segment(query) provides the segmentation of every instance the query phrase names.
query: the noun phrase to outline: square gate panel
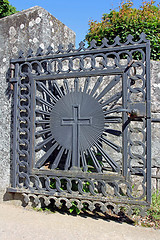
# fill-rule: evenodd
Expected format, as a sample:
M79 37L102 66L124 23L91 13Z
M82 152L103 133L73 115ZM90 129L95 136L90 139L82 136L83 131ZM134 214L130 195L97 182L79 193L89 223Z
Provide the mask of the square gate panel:
M60 45L55 52L50 46L45 54L41 48L37 49L37 54L33 57L33 52L30 48L26 57L21 50L18 59L12 59L11 63L14 68L14 77L10 80L14 85L14 136L13 159L13 179L12 186L7 190L13 192L19 192L23 194L27 203L32 197L37 205L42 197L47 206L53 198L57 207L65 200L67 208L71 207L73 201L77 203L78 207L82 208L84 203L88 204L89 209L93 210L98 204L103 212L111 208L117 213L121 207L125 206L129 212L137 206L142 210L149 206L151 199L151 161L150 98L150 45L144 34L141 34L139 41L135 42L130 34L125 43L121 43L119 37L115 38L114 44L108 46L107 39L103 39L101 46L96 46L94 39L87 49L82 41L76 50L71 44L66 51ZM133 60L136 55L140 60Z

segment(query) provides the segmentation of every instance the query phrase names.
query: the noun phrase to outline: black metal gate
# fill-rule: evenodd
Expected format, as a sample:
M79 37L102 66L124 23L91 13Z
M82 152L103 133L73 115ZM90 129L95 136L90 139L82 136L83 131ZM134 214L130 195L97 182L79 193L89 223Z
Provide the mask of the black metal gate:
M140 34L139 41L134 42L131 34L123 44L117 36L113 44L109 45L107 39L103 39L101 47L93 40L87 49L82 41L78 49L74 49L71 43L65 51L61 44L55 52L50 46L45 54L40 47L34 57L33 52L30 48L26 57L21 50L18 59L12 59L11 63L14 68L14 75L10 82L14 85L14 132L13 161L13 179L12 186L8 190L12 192L19 192L23 194L27 203L32 197L37 205L43 199L47 206L53 198L57 207L61 202L65 201L67 208L71 207L74 200L81 210L85 202L92 211L98 204L103 212L111 208L117 213L121 206L127 208L129 212L136 207L145 208L151 203L151 155L150 102L150 45L144 34ZM134 60L134 56L138 56L139 60Z

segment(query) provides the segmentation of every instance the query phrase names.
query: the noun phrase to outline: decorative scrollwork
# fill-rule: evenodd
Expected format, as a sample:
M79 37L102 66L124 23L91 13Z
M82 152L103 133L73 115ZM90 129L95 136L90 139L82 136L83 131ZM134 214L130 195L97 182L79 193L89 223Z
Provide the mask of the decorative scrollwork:
M33 198L36 205L40 204L42 198L46 206L53 200L58 208L64 200L69 209L73 200L81 210L85 202L92 212L98 205L103 212L107 212L111 208L117 213L122 206L127 206L129 213L138 204L146 206L150 201L149 196L150 190L149 165L148 142L150 138L150 100L148 91L149 87L149 61L148 56L149 42L142 33L136 43L130 34L124 44L117 36L111 46L106 38L102 40L102 45L98 46L94 39L87 48L84 43L80 43L77 50L71 43L66 51L61 44L56 50L49 46L46 53L39 47L35 54L31 48L26 55L21 50L18 57L10 62L16 66L14 79L15 89L14 97L17 103L15 107L16 117L14 133L15 146L16 146L14 159L15 167L15 188L24 193L24 197L26 204ZM134 60L135 53L139 55L139 60Z
M89 210L92 211L99 207L102 212L108 214L110 214L111 211L116 214L117 214L123 209L125 209L125 213L130 216L131 215L133 214L134 209L139 209L140 211L141 216L144 216L146 211L148 208L149 207L144 207L137 205L132 204L114 203L110 201L104 202L100 201L80 200L73 198L69 199L64 197L59 198L52 196L39 195L33 194L29 194L23 193L24 200L26 204L32 203L31 202L32 200L32 198L35 205L35 206L40 207L44 205L42 204L44 203L47 207L51 202L51 200L54 201L56 207L61 208L62 204L63 201L68 209L69 208L72 207L72 202L75 202L77 205L77 207L80 211L84 206L85 203L87 205ZM41 198L43 201L43 203L41 202Z

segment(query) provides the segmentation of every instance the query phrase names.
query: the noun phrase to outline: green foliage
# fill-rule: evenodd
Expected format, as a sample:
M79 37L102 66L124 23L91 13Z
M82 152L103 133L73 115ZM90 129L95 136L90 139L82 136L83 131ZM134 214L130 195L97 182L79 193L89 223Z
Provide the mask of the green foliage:
M70 207L69 212L72 213L73 212L78 215L82 212L81 211L78 207L76 202L74 200L72 203L72 207ZM83 206L82 211L85 212L87 207L87 204L83 203Z
M72 204L72 208L71 206L69 210L70 213L75 212L76 214L80 214L81 210L77 207L77 205L73 200Z
M133 8L133 2L131 1L123 2L119 7L119 11L111 10L110 14L103 14L102 20L101 22L93 21L89 21L89 31L86 36L86 40L90 43L94 38L99 46L102 42L102 40L105 36L109 41L109 45L113 43L116 36L120 37L122 42L126 42L126 38L130 33L134 37L133 41L137 41L139 38L139 36L143 31L146 35L147 39L149 39L151 44L151 59L156 60L160 60L160 10L158 5L158 7L153 4L156 3L152 0L149 2L143 2L141 7L139 9Z
M141 217L140 213L138 208L135 208L133 214L134 221L135 225L139 225L143 227L154 227L156 229L160 229L160 191L159 193L158 190L152 194L152 202L150 207L147 211L147 215L143 217Z
M13 14L17 12L15 7L14 7L11 5L10 4L8 0L0 0L0 18L2 18Z
M152 203L150 208L147 212L148 216L152 217L153 220L160 220L160 192L159 194L158 189L156 192L152 194Z
M140 210L137 206L137 208L134 208L133 215L139 216L140 214Z

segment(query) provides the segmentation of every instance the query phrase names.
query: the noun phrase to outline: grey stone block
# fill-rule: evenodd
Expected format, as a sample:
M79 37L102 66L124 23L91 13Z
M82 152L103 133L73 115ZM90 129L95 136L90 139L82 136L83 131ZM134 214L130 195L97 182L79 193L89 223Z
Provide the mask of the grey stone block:
M13 120L11 116L11 99L7 93L9 89L8 88L9 85L6 79L7 72L10 66L10 58L16 58L20 49L26 54L29 48L31 48L36 52L39 46L46 51L47 48L50 44L55 51L59 44L63 44L67 48L68 44L71 43L75 46L75 33L65 25L57 19L44 9L37 6L4 18L0 20L0 77L1 81L0 88L0 184L1 196L10 183L11 170L11 161L12 141L11 143L12 126L11 121Z

